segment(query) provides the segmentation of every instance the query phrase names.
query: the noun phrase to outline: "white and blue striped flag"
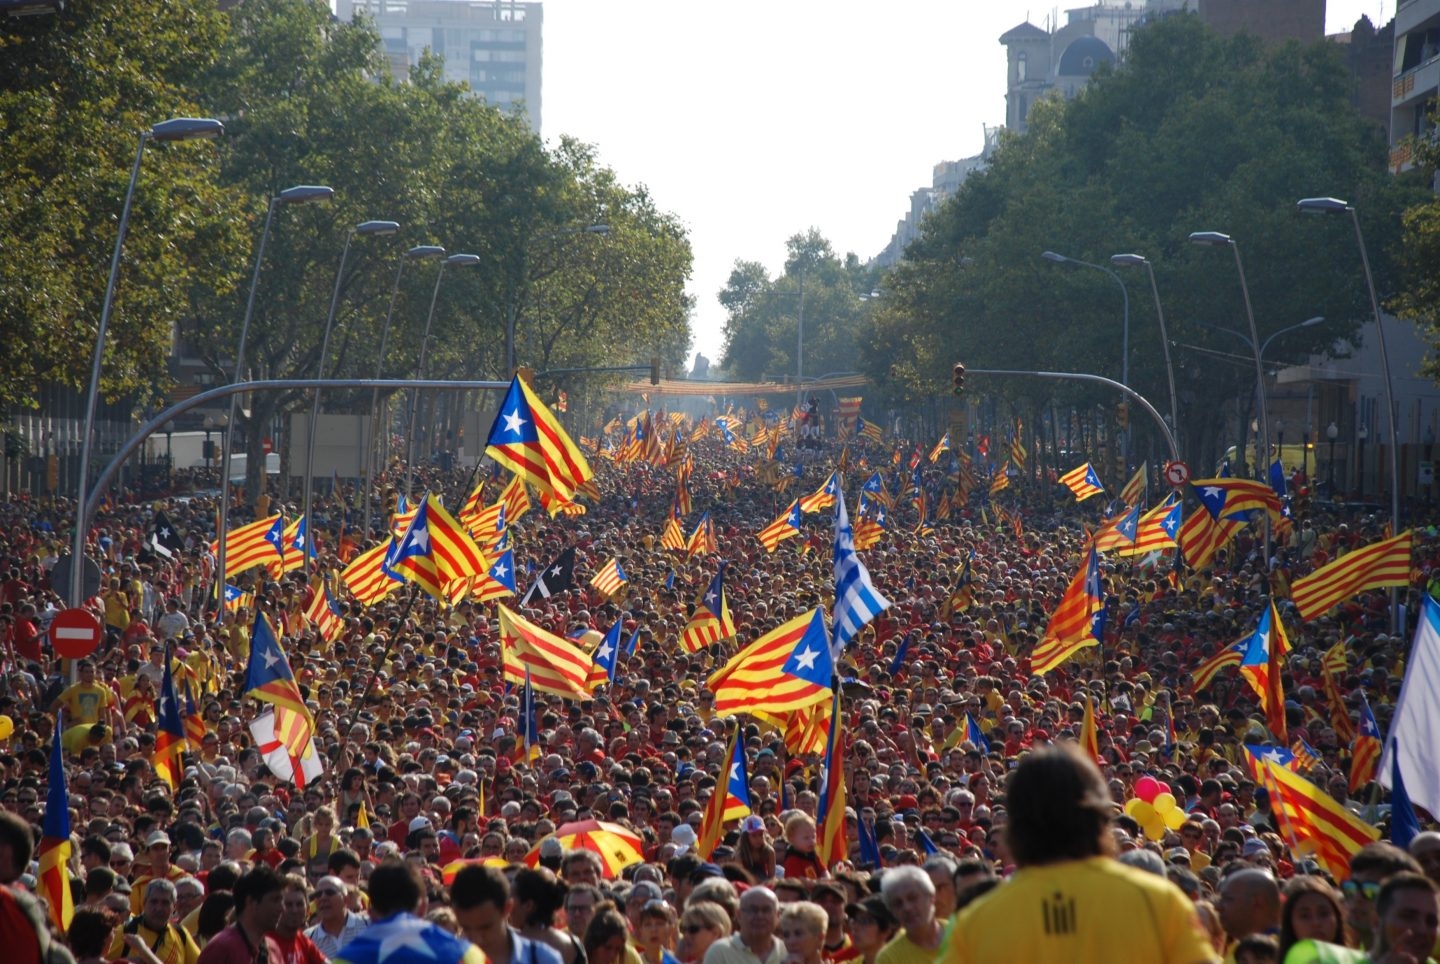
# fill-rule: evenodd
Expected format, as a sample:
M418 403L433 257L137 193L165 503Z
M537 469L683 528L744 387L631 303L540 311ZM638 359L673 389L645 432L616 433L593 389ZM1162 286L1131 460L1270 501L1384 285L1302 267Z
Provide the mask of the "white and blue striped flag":
M832 659L838 663L841 653L852 638L868 623L892 604L874 588L867 570L854 549L853 532L845 505L843 485L837 485L834 546L834 563L835 599L832 613L831 644Z

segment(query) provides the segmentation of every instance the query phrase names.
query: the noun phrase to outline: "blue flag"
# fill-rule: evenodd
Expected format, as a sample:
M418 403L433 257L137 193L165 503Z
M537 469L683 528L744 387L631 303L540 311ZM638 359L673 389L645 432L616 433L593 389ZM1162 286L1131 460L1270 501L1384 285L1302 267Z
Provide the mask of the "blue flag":
M877 844L873 827L863 819L859 819L857 823L858 827L858 846L861 864L877 869L882 866L882 858Z
M620 642L621 622L617 619L609 628L595 652L593 659L596 666L605 670L608 681L613 683L615 679Z
M1392 784L1391 789L1391 809L1390 818L1391 842L1400 848L1407 848L1412 839L1421 832L1421 826L1404 784L1399 765L1398 747L1392 742L1391 767Z
M890 664L888 672L892 677L898 674L903 667L904 663L912 644L913 636L910 634L906 634Z
M990 750L990 744L982 728L972 714L966 713L966 739L977 747L982 754L988 754Z
M918 834L918 840L923 854L927 856L933 855L940 852L939 848L923 827L920 827Z

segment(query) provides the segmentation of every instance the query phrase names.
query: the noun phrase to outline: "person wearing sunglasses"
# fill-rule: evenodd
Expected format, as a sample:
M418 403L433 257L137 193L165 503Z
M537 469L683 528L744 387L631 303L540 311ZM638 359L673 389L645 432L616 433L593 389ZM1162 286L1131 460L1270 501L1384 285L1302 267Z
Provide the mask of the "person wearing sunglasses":
M732 929L730 917L723 907L711 901L687 902L680 922L676 954L684 964L696 964L704 959L705 953L714 942L730 935Z
M369 922L364 916L348 909L346 900L347 892L345 883L338 876L324 876L318 881L313 895L318 917L317 923L305 931L305 936L328 958L334 959L341 949L365 929Z
M1382 883L1401 872L1422 872L1419 863L1405 851L1389 843L1375 842L1362 847L1351 859L1349 877L1341 883L1346 919L1356 937L1359 946L1368 947L1372 945L1377 925L1375 905Z

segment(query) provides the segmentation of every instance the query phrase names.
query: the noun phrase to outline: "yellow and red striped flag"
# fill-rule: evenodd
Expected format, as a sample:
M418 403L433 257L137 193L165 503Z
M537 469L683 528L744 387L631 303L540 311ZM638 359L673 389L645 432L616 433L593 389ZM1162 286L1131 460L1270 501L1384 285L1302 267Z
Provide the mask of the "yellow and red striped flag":
M255 566L280 561L280 546L283 540L284 524L279 513L233 529L225 535L226 558L225 575L226 580ZM211 542L211 553L218 553L218 542Z
M1047 624L1045 635L1030 656L1032 674L1041 675L1052 670L1082 649L1096 645L1100 642L1093 634L1094 614L1104 604L1099 572L1098 557L1092 541L1087 546L1080 565Z
M672 513L668 517L660 540L662 548L674 551L684 552L687 547L687 540L681 528L679 519Z
M401 580L388 574L383 565L390 542L385 540L357 556L341 573L342 580L353 597L363 605L374 605L403 584Z
M1158 505L1141 516L1137 524L1134 542L1117 546L1116 554L1123 557L1131 557L1174 548L1177 544L1176 538L1181 528L1182 510L1179 499L1172 495Z
M1135 472L1122 488L1120 498L1125 505L1132 506L1142 503L1146 496L1148 477L1148 462L1142 462Z
M1349 860L1364 846L1379 839L1380 831L1349 811L1321 788L1283 764L1258 757L1246 748L1257 780L1269 791L1272 811L1286 838L1311 847L1318 862L1338 880L1348 875Z
M72 853L70 813L62 742L63 718L57 718L54 730L52 751L50 755L47 800L38 852L37 894L47 899L50 920L63 934L68 930L73 914L73 898L67 866Z
M182 756L187 744L184 722L180 702L173 678L171 650L167 643L161 688L158 702L157 727L153 755L153 768L156 776L165 782L172 790L178 786L183 774Z
M344 630L344 621L338 608L326 587L321 585L314 593L311 601L306 610L305 615L325 642L332 642L338 638Z
M808 514L834 507L839 484L837 473L831 473L823 484L814 492L800 499L799 506L802 512Z
M603 595L608 597L618 592L622 586L628 582L628 578L621 567L618 558L612 558L590 579L590 585Z
M1093 702L1093 697L1088 687L1085 692L1085 702L1079 741L1081 748L1089 758L1097 764L1103 766L1106 762L1101 758Z
M477 517L486 507L483 501L485 485L485 479L482 478L468 497L457 514L457 518L469 529L473 530L477 529Z
M1256 694L1261 707L1265 711L1267 725L1276 738L1283 743L1287 737L1283 687L1281 676L1284 655L1290 650L1283 623L1272 599L1269 606L1262 615L1255 631L1246 641L1246 647L1240 663L1240 672Z
M450 515L433 495L427 494L404 534L396 540L395 548L387 564L396 572L416 583L429 594L437 598L449 598L445 587L459 580L486 572L487 566L483 553L470 537L461 524Z
M1245 525L1244 521L1229 520L1218 522L1203 508L1191 513L1177 533L1176 542L1180 548L1186 564L1195 570L1202 570L1208 567L1219 550L1227 545Z
M504 518L507 525L512 524L527 512L533 506L523 479L516 474L502 492L498 501L504 504L505 508Z
M512 382L487 438L486 455L509 468L539 491L562 503L572 501L579 486L592 477L593 473L587 461L555 417L518 375Z
M844 759L843 719L841 713L841 689L837 687L833 692L829 731L819 777L819 798L816 811L819 819L816 853L822 865L827 868L848 859L849 853L846 820L846 781Z
M708 512L704 513L686 542L685 550L688 556L692 556L710 553L718 551L718 545L715 533L714 524Z
M1333 607L1364 590L1409 585L1412 553L1412 536L1409 530L1397 536L1374 543L1349 553L1308 575L1292 582L1293 601L1302 618L1307 621L1322 616Z
M774 552L780 542L800 534L801 513L796 499L780 516L758 532L757 537L768 552Z
M725 779L723 788L718 781L704 811L696 846L697 855L703 860L709 860L724 834L724 827L728 821L747 815L750 811L748 785L745 762L745 746L738 740L743 728L736 726L733 731L726 755L727 764L722 771Z
M709 677L708 686L715 695L715 714L722 716L742 712L779 714L824 702L830 698L834 666L830 653L829 635L820 609L816 608L784 623L747 646Z
M726 564L722 562L705 592L698 601L694 610L682 633L681 646L687 652L697 652L719 641L735 636L736 628L728 608L728 597L724 587L724 577Z
M1379 728L1366 698L1362 690L1359 725L1352 744L1349 780L1349 791L1353 796L1368 783L1374 780L1378 771L1382 747Z
M527 621L501 603L497 608L502 642L504 680L523 685L528 673L531 686L536 690L558 696L584 700L592 697L586 686L594 660L571 642Z
M1091 463L1087 462L1059 476L1059 483L1065 485L1074 495L1077 502L1081 502L1104 491L1104 487Z
M937 462L941 454L950 450L951 446L949 430L947 430L928 454L928 461L933 464Z
M1223 648L1200 664L1192 673L1192 693L1198 693L1208 688L1221 669L1231 666L1240 666L1249 637L1245 637L1238 641Z

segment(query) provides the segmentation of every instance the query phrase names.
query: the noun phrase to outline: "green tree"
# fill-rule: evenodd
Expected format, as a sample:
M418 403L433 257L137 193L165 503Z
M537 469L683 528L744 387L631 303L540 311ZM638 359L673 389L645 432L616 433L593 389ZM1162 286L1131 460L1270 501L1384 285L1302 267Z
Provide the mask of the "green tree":
M1398 253L1403 279L1386 307L1401 316L1412 319L1425 330L1432 344L1440 345L1440 201L1433 196L1416 200L1403 214L1403 240ZM1433 183L1440 164L1440 140L1430 137L1411 138L1408 144L1413 153L1416 170ZM1440 362L1432 356L1426 359L1426 373L1440 382ZM1440 123L1440 108L1431 108L1430 131L1432 135Z

